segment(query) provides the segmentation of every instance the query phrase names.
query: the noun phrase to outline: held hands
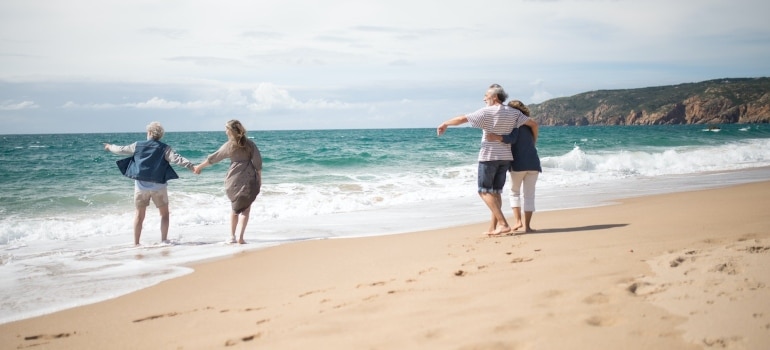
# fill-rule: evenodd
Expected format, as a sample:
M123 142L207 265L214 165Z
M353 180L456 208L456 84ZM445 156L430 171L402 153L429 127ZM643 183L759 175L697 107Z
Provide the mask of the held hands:
M210 165L212 165L206 160L203 161L203 162L195 166L194 167L193 172L196 174L200 174L203 169L204 168Z
M109 151L109 148L110 144L108 143L103 143L104 149L105 151Z

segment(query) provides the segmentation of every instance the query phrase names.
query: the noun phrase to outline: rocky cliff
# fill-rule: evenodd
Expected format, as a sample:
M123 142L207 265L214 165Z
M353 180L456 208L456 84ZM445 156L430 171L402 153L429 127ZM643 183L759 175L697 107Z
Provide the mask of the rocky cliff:
M715 124L738 123L770 123L770 78L758 78L719 79L696 83L622 90L602 90L583 93L569 97L557 98L538 104L529 105L533 117L542 125L648 125L671 124Z

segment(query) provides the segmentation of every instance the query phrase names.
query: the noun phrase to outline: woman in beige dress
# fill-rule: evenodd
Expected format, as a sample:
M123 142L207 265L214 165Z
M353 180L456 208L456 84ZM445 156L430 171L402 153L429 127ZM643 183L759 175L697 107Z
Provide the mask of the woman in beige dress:
M208 156L206 160L194 168L194 173L199 174L203 168L228 158L231 160L230 166L225 179L225 187L226 193L232 204L231 221L231 235L229 243L236 243L235 235L239 222L241 226L240 231L240 236L237 242L245 245L244 234L249 218L250 208L260 191L261 185L262 158L259 150L255 143L247 138L245 127L237 120L231 120L226 123L226 132L228 139L216 152Z

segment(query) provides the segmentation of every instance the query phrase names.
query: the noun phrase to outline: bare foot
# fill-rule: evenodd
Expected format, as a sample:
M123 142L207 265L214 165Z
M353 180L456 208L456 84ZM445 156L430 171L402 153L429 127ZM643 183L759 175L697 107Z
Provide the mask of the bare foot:
M246 241L245 240L241 238L242 239L239 239L238 243L241 244L246 244Z
M498 226L494 231L486 233L489 235L487 236L499 236L503 234L507 234L512 232L511 228L508 226Z
M523 227L524 226L520 223L518 223L511 229L514 231L516 231Z
M531 228L526 228L524 232L527 233L533 233L538 231L534 229L530 227Z

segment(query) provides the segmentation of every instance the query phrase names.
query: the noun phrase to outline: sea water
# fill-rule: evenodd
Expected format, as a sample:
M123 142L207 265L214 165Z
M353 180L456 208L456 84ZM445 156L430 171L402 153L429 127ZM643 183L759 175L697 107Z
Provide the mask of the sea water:
M248 135L260 148L264 162L262 191L252 207L245 245L224 244L229 235L230 204L224 193L223 181L229 161L211 166L198 175L177 166L180 179L169 182L171 220L168 243L160 242L160 218L153 204L148 209L139 248L133 245L133 181L119 174L115 161L121 158L103 150L103 142L125 145L144 139L146 133L27 135L0 135L0 324L115 297L191 272L187 263L303 240L340 238L402 233L486 221L489 213L476 192L477 155L482 133L478 129L458 127L437 138L435 129L250 131ZM695 125L689 126L619 126L541 127L537 147L544 168L537 185L537 211L554 210L607 204L618 198L701 189L770 179L770 125L723 125L719 132ZM225 132L168 132L162 140L196 164L226 141ZM507 199L504 195L505 213L510 215Z

